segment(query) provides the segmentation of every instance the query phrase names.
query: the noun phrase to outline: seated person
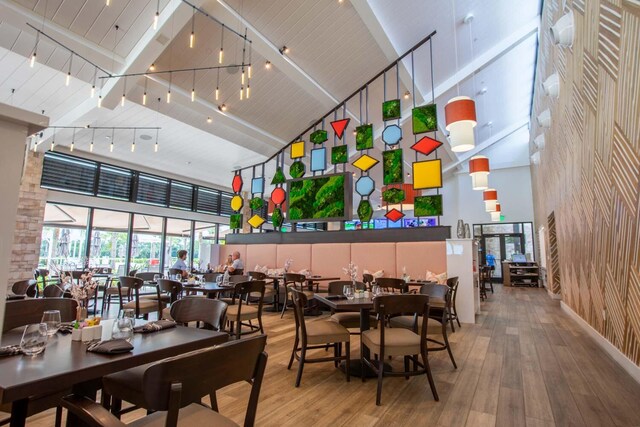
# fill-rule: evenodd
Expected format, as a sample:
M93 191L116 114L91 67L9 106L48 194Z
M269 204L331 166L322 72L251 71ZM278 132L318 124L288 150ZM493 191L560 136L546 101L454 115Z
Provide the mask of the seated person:
M177 256L178 254L178 258L174 264L171 268L181 270L182 274L182 277L187 277L188 275L188 269L187 265L185 261L188 253L186 250L179 250Z
M234 251L232 255L232 263L227 269L230 275L242 275L244 270L244 265L241 259L240 258L240 254L238 251Z

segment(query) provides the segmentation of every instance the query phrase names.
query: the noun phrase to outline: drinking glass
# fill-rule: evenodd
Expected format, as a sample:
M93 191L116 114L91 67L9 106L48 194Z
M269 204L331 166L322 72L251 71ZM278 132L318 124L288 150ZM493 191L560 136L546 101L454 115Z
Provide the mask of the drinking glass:
M155 274L153 278L154 278L154 282L156 282L157 283L160 278L161 280L161 275L159 274Z
M218 274L220 275L216 276L216 281L217 285L220 285L222 282L223 278L222 274Z
M47 335L52 336L56 334L60 327L61 323L61 316L59 310L48 310L43 312L43 316L41 322L42 323L46 324L47 330Z
M38 324L30 324L25 327L20 345L21 350L25 355L34 356L42 353L45 349L48 335L47 334L47 325L43 322Z
M372 292L374 296L378 296L381 295L381 291L380 286L376 285L372 285Z
M114 321L112 332L112 339L124 339L130 342L133 337L133 330L135 322L135 313L133 309L125 309L120 312L118 319Z
M345 296L349 300L351 300L355 298L353 287L352 285L345 285L343 288L343 292Z

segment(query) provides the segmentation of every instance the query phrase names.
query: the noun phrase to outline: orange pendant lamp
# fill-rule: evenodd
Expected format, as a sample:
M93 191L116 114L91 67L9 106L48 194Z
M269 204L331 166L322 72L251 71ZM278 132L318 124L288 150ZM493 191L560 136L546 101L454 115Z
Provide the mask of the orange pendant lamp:
M469 164L469 172L472 179L472 186L473 190L484 190L488 189L488 176L490 172L489 159L485 156L475 156L470 159Z
M496 222L500 221L501 219L501 208L500 203L496 203L496 210L492 212L490 212L491 217L491 221Z
M493 189L486 189L483 193L483 199L485 203L485 206L486 212L492 212L496 210L498 197L497 194L497 190Z
M446 129L449 133L449 138L451 146L451 150L455 152L467 152L475 147L474 127L477 125L475 103L471 98L464 96L459 96L451 99L445 106L445 113Z

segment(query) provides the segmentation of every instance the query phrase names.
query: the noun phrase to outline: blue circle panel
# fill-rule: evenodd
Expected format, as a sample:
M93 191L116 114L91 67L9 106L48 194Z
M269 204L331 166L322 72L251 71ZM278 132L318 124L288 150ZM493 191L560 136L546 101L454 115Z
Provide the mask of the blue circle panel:
M382 140L388 145L397 145L402 138L402 129L397 125L390 125L384 128L382 135Z

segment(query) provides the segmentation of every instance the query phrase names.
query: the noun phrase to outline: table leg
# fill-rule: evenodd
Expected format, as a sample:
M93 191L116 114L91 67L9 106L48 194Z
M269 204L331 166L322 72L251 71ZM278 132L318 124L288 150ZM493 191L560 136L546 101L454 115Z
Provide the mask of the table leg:
M96 400L97 390L101 388L101 379L96 379L81 383L75 384L72 389L74 395L88 397L93 400ZM70 412L67 413L66 427L84 427L88 425L80 420L80 419Z
M22 399L13 402L11 408L10 427L24 427L26 423L28 404L29 399Z
M265 311L278 313L279 311L280 300L279 297L279 280L277 279L273 279L273 284L275 293L274 294L273 303L273 307L264 309Z

